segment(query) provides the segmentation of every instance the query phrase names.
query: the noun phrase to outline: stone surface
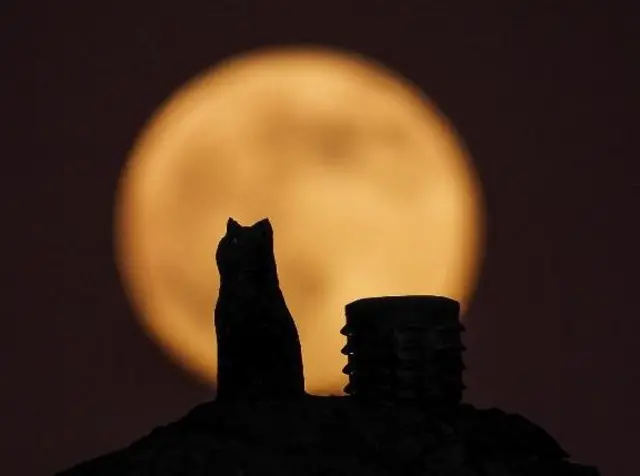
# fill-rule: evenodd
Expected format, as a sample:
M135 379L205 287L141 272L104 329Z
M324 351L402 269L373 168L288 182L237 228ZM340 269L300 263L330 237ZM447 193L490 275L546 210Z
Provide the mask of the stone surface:
M565 451L543 430L520 416L507 414L497 409L482 410L466 404L458 405L453 413L443 416L426 407L394 402L366 403L352 397L330 397L306 396L295 401L244 402L226 403L214 401L200 405L179 421L157 429L129 447L61 472L58 476L108 475L129 476L145 475L168 476L187 475L254 476L277 475L283 476L330 475L379 475L538 476L599 476L597 469L569 462Z

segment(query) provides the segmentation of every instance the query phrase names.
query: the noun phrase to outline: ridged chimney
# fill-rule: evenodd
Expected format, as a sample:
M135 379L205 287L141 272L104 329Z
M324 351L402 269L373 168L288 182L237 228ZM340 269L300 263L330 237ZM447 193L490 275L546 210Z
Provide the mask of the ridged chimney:
M461 333L464 329L459 320L460 307L457 301L441 296L419 296L392 296L367 298L354 301L346 306L346 324L340 332L347 337L347 344L341 352L348 356L348 364L342 371L350 377L344 392L354 397L377 400L410 400L440 406L459 405L465 387L462 380L463 364L462 353L465 348L461 341Z

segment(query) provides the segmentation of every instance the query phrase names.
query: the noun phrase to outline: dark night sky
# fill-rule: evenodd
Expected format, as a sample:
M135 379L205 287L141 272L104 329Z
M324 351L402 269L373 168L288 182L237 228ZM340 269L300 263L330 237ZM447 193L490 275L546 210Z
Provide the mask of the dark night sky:
M454 123L474 156L485 190L489 218L487 256L477 295L467 317L467 402L521 413L548 430L575 459L600 466L604 476L637 475L635 464L640 421L640 371L637 344L640 323L637 317L640 169L631 134L637 120L631 94L640 83L631 68L639 56L631 50L638 17L605 1L558 2L534 1L503 2L454 1L410 7L408 2L370 1L368 10L302 2L295 9L265 1L251 7L241 1L127 2L54 1L1 7L0 54L4 64L0 81L0 116L2 135L3 305L5 310L0 329L2 474L45 475L79 461L126 445L158 425L180 417L195 404L209 398L209 391L171 364L138 327L119 282L112 253L112 206L117 178L136 135L155 108L183 82L224 57L260 45L309 41L348 48L376 58L418 83Z

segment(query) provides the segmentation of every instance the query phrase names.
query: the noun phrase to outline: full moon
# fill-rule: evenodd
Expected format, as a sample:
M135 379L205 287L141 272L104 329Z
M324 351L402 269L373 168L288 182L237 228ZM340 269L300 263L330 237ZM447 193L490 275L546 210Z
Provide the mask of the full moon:
M450 123L414 84L380 64L356 54L317 47L291 47L257 50L230 59L193 79L166 101L154 115L133 148L118 188L115 215L116 259L126 289L145 331L178 363L205 382L215 386L217 359L213 314L220 280L213 257L229 216L247 226L267 216L273 225L276 257L281 286L301 338L307 393L340 395L348 380L341 370L347 361L340 351L346 341L339 331L344 324L344 305L359 298L385 295L434 294L452 297L466 307L474 289L483 252L484 216L479 181L466 151Z

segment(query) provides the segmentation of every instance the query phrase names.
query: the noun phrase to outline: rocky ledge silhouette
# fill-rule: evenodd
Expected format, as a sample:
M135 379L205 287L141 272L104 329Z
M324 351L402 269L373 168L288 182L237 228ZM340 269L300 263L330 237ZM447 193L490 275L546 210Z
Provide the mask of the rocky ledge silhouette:
M346 305L346 325L341 331L348 339L342 352L348 356L346 396L313 396L303 392L303 372L298 335L278 285L271 226L267 219L245 228L230 218L216 256L222 280L215 318L220 367L217 399L194 407L184 418L157 429L124 449L91 460L56 474L60 476L206 475L235 476L291 475L514 476L599 476L597 468L575 463L549 434L525 418L496 409L479 409L461 402L463 362L458 302L441 296L390 296L361 299Z

